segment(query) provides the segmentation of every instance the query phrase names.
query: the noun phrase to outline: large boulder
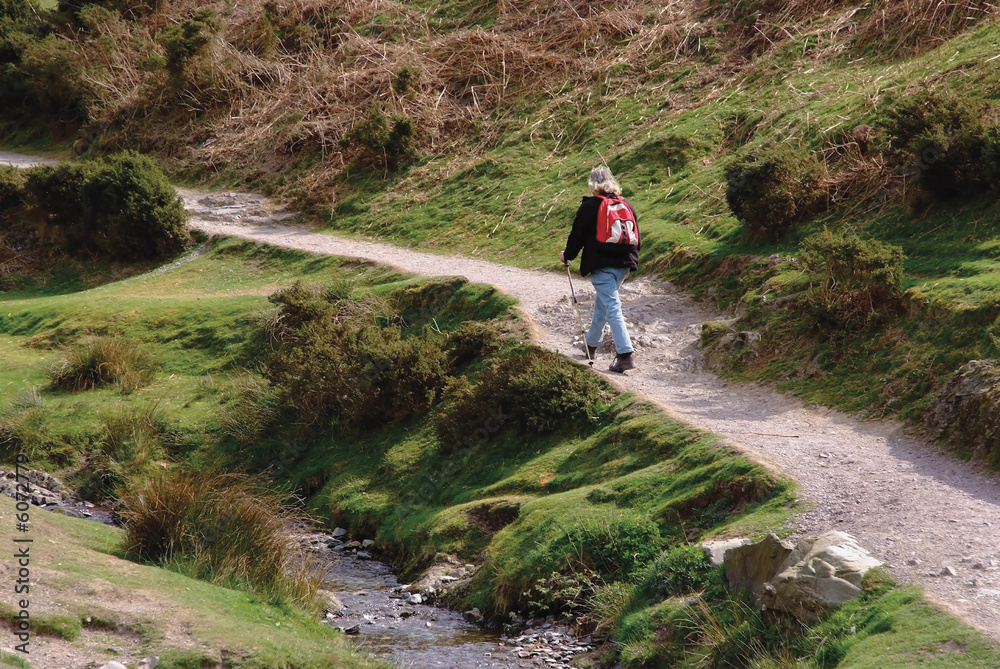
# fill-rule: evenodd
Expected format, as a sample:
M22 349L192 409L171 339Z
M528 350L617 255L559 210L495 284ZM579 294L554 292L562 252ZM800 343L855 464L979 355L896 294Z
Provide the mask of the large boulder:
M994 460L1000 457L1000 363L996 360L973 360L963 365L929 403L924 414L924 422L934 436L963 451L980 454Z
M725 554L725 570L731 588L736 591L749 590L756 604L771 609L791 614L804 621L815 620L821 612L842 605L861 594L861 582L867 571L882 565L851 536L842 532L829 532L817 538L803 539L794 545L771 534L761 541L729 549Z
M761 541L731 548L724 553L725 572L731 588L735 591L749 590L756 600L763 591L765 585L779 573L794 550L794 546L788 542L780 540L774 534L770 534Z
M829 532L817 538L800 541L784 567L765 587L761 597L761 604L771 609L787 612L804 621L815 620L823 611L843 605L861 594L861 583L864 576L869 570L881 566L881 562L874 558L851 536L842 532Z

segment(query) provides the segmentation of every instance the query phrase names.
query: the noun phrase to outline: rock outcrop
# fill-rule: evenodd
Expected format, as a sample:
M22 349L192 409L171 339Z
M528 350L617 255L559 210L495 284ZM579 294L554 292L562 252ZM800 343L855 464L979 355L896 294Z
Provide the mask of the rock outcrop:
M966 452L981 454L992 460L1000 458L1000 363L996 360L973 360L963 365L929 403L924 415L924 422L934 436L943 439L951 446Z
M788 613L803 621L815 620L823 611L842 605L860 595L862 578L871 569L882 565L852 538L844 532L829 532L817 538L804 539L795 544L780 540L773 534L758 542L735 547L726 551L724 561L726 574L731 588L738 591L749 590L757 604L770 609Z

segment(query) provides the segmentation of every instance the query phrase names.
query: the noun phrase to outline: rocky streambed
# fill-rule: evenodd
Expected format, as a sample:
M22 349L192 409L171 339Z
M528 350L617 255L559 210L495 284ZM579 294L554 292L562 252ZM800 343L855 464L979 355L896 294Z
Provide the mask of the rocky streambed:
M550 669L569 669L572 657L591 648L590 638L576 639L569 629L550 620L528 621L522 633L509 637L483 626L478 610L459 612L438 605L435 595L473 574L474 566L444 559L415 584L400 584L389 566L375 558L376 546L369 541L353 541L340 529L333 535L310 535L304 538L328 565L324 585L327 602L326 623L342 630L360 647L377 656L381 656L402 669L434 668L449 669L546 667Z

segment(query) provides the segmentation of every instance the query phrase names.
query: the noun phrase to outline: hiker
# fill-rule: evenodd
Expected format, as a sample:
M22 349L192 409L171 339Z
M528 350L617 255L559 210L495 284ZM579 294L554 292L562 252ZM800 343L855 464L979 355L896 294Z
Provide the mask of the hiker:
M584 197L578 210L564 251L560 252L560 260L565 264L574 259L582 249L580 273L583 277L589 275L596 294L593 320L584 342L591 359L602 341L605 323L609 324L616 351L616 357L609 367L610 371L621 373L635 367L633 356L634 351L623 316L619 288L629 272L637 269L640 244L636 214L630 203L621 196L621 188L608 167L600 165L591 171L587 185L594 195Z

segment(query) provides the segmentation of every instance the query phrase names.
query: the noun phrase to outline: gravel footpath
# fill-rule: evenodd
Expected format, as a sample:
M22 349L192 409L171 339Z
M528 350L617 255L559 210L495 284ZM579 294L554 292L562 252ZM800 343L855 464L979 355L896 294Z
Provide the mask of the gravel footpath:
M703 368L698 346L701 322L723 317L712 307L694 301L672 285L642 278L623 286L624 309L636 347L637 368L621 376L606 371L613 354L602 350L594 367L619 388L640 393L676 417L724 437L729 444L794 479L809 510L793 519L795 534L817 534L833 528L851 533L876 557L886 562L897 580L923 583L930 597L995 639L1000 640L1000 567L1000 487L996 476L948 455L921 438L904 433L901 424L891 421L860 421L834 410L811 406L766 386L725 382ZM461 275L474 282L488 283L513 296L538 327L537 338L542 345L581 361L578 327L568 296L568 283L565 274L524 270L469 258L422 253L384 243L320 233L281 223L292 215L278 211L260 196L181 189L193 226L210 235L231 236L309 252L361 258L422 275ZM574 278L585 321L589 320L592 291L586 279ZM0 163L24 159L0 153Z

